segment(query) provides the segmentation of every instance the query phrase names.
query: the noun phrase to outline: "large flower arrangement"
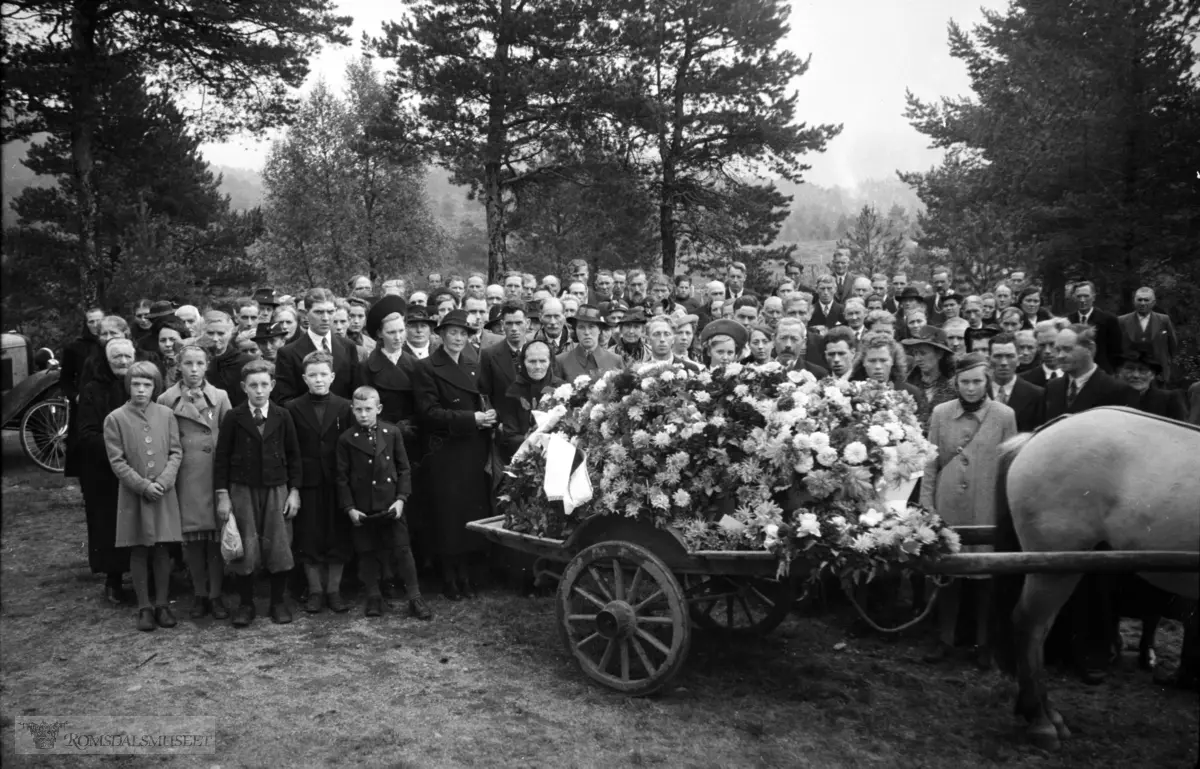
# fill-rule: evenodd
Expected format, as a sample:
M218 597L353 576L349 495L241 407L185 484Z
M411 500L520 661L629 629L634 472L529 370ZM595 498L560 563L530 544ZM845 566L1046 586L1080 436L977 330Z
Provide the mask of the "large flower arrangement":
M779 554L783 568L797 556L842 571L871 572L881 564L957 551L957 536L934 515L917 507L888 507L882 493L921 472L932 446L922 437L911 396L878 383L815 379L772 362L760 366L736 364L698 374L674 364L644 366L635 371L610 372L595 382L584 376L555 390L543 400L544 424L510 463L500 499L509 529L561 538L592 514L637 517L677 530L692 549L770 550ZM587 454L586 467L596 489L593 499L570 514L543 494L545 440L556 433Z

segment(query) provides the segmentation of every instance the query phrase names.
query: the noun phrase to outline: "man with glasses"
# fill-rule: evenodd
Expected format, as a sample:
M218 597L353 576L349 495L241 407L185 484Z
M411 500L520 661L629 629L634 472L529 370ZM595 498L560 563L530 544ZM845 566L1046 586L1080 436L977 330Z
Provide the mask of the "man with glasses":
M332 333L332 323L336 300L332 292L324 288L314 288L307 293L304 299L308 323L307 330L295 341L283 347L277 355L276 385L272 394L273 400L282 405L295 398L305 394L308 390L303 378L304 373L303 358L311 352L322 351L330 353L334 359L333 371L334 379L330 389L332 393L349 400L359 383L357 346L350 339Z

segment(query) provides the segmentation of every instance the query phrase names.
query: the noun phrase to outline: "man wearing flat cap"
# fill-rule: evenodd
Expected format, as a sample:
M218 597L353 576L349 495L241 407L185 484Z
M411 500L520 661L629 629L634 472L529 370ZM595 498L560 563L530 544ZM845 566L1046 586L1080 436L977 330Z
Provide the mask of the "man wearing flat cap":
M602 331L611 325L601 314L598 308L589 304L581 305L575 316L568 321L574 329L577 342L576 346L558 355L556 361L564 379L570 383L583 374L595 380L608 371L620 370L624 365L620 356L600 346Z

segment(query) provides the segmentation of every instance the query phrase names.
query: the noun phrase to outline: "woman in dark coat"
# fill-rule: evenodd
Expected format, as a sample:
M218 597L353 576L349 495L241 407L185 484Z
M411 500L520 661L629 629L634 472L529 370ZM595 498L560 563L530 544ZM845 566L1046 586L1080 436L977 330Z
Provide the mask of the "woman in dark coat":
M125 374L135 357L133 343L128 340L115 340L105 349L105 355L94 365L92 378L84 387L79 397L79 436L80 484L84 501L88 535L89 564L93 573L106 574L105 597L110 603L121 604L124 598L121 585L123 574L129 570L129 550L115 547L119 485L108 459L104 435L104 423L107 416L127 401L124 380Z
M544 340L535 340L525 344L519 356L519 363L516 378L505 393L508 397L496 404L499 423L496 433L502 461L507 464L534 426L532 415L533 410L543 395L565 382L554 375L551 366L551 350Z
M1035 286L1028 286L1019 292L1015 305L1022 311L1022 329L1033 330L1038 322L1052 318L1052 314L1042 305L1041 289Z
M59 382L63 396L67 398L70 405L68 416L67 447L64 476L69 477L80 477L80 463L78 453L78 399L86 380L82 379L85 364L91 356L101 354L102 347L97 335L105 312L99 309L93 309L86 312L84 328L80 337L66 346L63 350Z
M490 482L485 468L490 456L489 430L495 426L497 419L495 410L483 410L477 383L479 372L478 353L468 345L470 330L464 310L453 310L444 317L436 330L443 344L414 369L413 384L417 415L427 449L421 471L428 493L433 549L441 561L447 599L454 600L475 595L469 571L470 556L485 551L483 538L465 531L465 523L486 517L490 512Z
M1155 357L1152 350L1139 345L1125 352L1121 356L1117 370L1118 377L1138 391L1139 397L1137 408L1145 412L1185 422L1188 415L1182 392L1177 390L1161 389L1154 382L1162 373L1162 366Z

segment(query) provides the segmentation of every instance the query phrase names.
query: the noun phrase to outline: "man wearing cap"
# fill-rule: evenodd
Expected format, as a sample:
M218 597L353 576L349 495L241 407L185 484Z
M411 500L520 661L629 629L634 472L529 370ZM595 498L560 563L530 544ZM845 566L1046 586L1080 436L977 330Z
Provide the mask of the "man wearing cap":
M405 316L406 324L406 340L404 346L405 353L413 355L417 360L425 360L440 344L440 339L433 335L433 320L429 315L426 307L410 305Z
M1132 347L1119 357L1117 372L1119 379L1132 387L1138 394L1137 408L1148 413L1185 422L1188 416L1182 391L1170 389L1161 389L1156 385L1155 378L1162 374L1162 366L1149 348L1141 345Z
M305 303L307 310L308 328L299 338L279 351L277 362L276 385L272 394L272 399L281 405L308 392L303 380L304 368L302 361L307 354L318 350L331 353L334 359L334 379L330 389L331 393L350 400L358 384L358 349L349 339L332 333L332 320L335 309L335 298L327 288L313 288L305 295Z
M508 301L497 308L503 333L496 342L482 349L480 356L479 380L478 385L481 394L490 398L493 406L499 413L505 413L511 399L506 393L517 377L519 356L524 345L527 326L525 316L524 307L520 302Z
M258 306L258 323L271 323L271 317L275 312L275 308L282 304L283 300L278 291L272 288L257 288L250 297Z
M277 359L278 352L286 343L287 331L281 323L259 323L251 340L258 345L261 358L274 363Z

